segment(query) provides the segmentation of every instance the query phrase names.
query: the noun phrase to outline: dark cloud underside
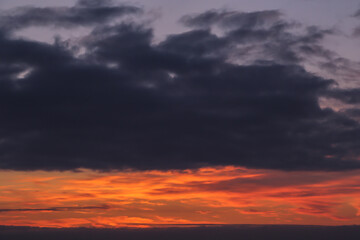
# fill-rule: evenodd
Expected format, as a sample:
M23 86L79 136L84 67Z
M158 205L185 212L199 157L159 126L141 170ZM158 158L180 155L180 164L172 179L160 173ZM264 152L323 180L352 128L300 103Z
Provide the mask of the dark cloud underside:
M87 24L96 25L92 33L80 40L77 46L68 49L66 42L57 41L54 45L12 38L5 32L14 31L17 27L6 28L0 38L0 168L29 170L36 169L73 169L83 167L97 169L121 169L127 167L146 169L190 168L208 165L220 165L233 164L259 168L327 170L337 170L359 168L359 123L333 110L320 108L318 101L320 96L329 96L329 87L335 82L314 75L304 70L300 64L309 54L329 59L331 53L322 48L320 42L331 31L310 27L301 34L292 33L293 24L282 19L278 10L250 13L215 11L185 17L181 20L193 28L186 32L173 35L154 45L152 29L136 22L129 22L112 25L104 24L105 20L115 15L135 12L135 8L100 4L96 1L79 1L76 6L64 9L43 9L29 8L17 10L13 17L14 23L23 26L46 25L69 27ZM237 64L238 60L245 61L255 48L264 54L250 64ZM213 24L225 30L224 36L215 35L211 30ZM73 49L85 48L85 53L80 54ZM332 93L331 97L340 97L339 93ZM96 14L99 10L104 11L104 15ZM36 11L50 12L45 14Z

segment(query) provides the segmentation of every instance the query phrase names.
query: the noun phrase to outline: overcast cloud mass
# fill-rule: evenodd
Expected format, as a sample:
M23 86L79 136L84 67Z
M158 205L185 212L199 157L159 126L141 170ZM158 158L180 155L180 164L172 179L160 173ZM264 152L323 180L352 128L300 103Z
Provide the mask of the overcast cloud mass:
M327 36L337 34L335 30L303 25L290 19L279 10L248 12L224 10L211 10L201 13L189 13L178 21L189 30L168 36L165 40L155 42L151 23L142 21L143 9L129 5L120 5L107 1L92 1L80 0L74 7L22 7L1 12L0 19L0 168L22 170L63 170L85 168L105 170L129 168L144 169L181 169L212 165L240 165L245 167L296 170L343 170L360 168L359 88L354 84L342 89L340 80L311 72L305 67L312 64L326 70L348 69L347 74L353 82L357 81L355 65L321 44ZM77 39L56 38L53 44L16 37L16 31L33 26L45 26L60 29L65 28L92 27L90 34ZM340 111L331 105L321 106L320 99L336 101L343 106ZM359 35L359 29L354 29L354 36Z

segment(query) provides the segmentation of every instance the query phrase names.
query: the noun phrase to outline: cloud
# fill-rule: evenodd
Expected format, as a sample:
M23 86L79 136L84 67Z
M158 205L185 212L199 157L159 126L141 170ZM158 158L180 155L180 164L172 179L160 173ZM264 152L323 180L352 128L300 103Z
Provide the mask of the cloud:
M66 207L59 207L41 208L29 208L11 209L13 208L5 209L0 209L0 212L36 212L41 211L39 212L48 211L54 212L63 211L70 211L87 210L91 210L98 209L105 210L111 208L107 205L104 205L100 206L86 206L80 207L76 206Z
M267 224L319 224L323 225L356 224L360 223L359 208L359 170L340 172L312 171L289 171L249 169L231 166L212 168L208 167L194 170L140 171L121 171L103 172L94 170L43 172L39 178L39 171L27 172L1 170L2 183L0 187L0 203L1 207L0 225L54 227L117 227L130 226L135 223L147 225L158 224L254 224L258 223Z
M33 7L29 6L25 7L19 7L8 11L0 17L0 28L12 31L34 26L50 26L66 28L72 28L82 26L92 26L98 24L102 24L128 14L135 14L141 12L141 9L134 6L120 5L115 5L110 2L112 1L86 0L79 0L75 6L71 7Z
M211 26L218 23L225 29L224 35L216 35L207 27L171 35L159 43L153 44L153 28L131 21L117 24L97 26L88 36L81 38L75 47L84 49L82 55L75 52L60 41L50 44L15 38L3 33L0 38L0 68L1 88L0 92L2 115L0 119L0 168L6 169L31 170L37 169L56 170L87 168L107 170L128 168L151 169L192 168L208 165L241 165L254 168L339 170L359 168L359 123L329 108L320 108L318 99L336 82L307 72L300 64L310 52L326 59L327 53L320 45L322 39L332 32L314 27L305 28L302 33L291 34L292 23L280 18L281 14L277 11L270 11L250 13L211 11L195 16L185 18L184 22ZM101 10L119 13L125 11L123 7L103 5L96 1L80 1L76 6L62 9L59 15L58 9L46 8L54 18L44 21L53 24L76 26L100 21L97 15L85 14L89 21L77 20L78 12L92 12ZM18 12L15 19L27 18L31 10ZM39 20L23 21L29 25L37 25ZM262 50L260 56L253 52L259 45Z
M356 17L360 17L360 9L353 15Z
M353 35L356 37L360 36L360 27L358 27L354 29L354 31Z
M253 28L260 27L279 21L282 14L279 10L271 10L252 12L247 12L229 11L225 10L221 11L215 10L211 10L203 13L197 14L186 15L182 17L180 21L186 25L192 27L205 27L207 28L213 25L218 25L222 27L235 28Z
M252 12L245 12L212 10L199 14L193 14L182 16L181 21L184 25L198 29L207 29L217 27L227 35L226 39L238 47L246 46L247 51L257 52L257 59L276 61L283 63L297 63L302 61L310 56L315 56L327 59L331 57L334 53L323 47L319 44L326 36L335 34L332 29L320 29L315 26L309 26L300 35L293 32L293 30L298 29L302 26L299 22L285 20L282 13L277 10L272 10Z
M355 37L359 37L360 35L360 26L359 26L355 28L353 34ZM354 15L355 18L359 18L360 20L360 8Z
M360 89L358 88L353 88L349 89L335 89L328 92L328 94L329 96L340 100L346 103L351 104L359 104L360 102Z

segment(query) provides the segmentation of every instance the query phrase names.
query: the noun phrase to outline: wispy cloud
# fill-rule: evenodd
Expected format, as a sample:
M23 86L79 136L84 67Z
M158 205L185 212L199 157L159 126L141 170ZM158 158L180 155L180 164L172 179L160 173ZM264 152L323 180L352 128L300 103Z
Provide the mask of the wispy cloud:
M60 207L41 208L23 208L15 209L11 208L7 209L0 209L0 212L27 212L46 211L56 212L59 211L68 211L87 210L92 210L99 209L103 210L110 209L110 206L106 205L103 205L99 206L80 206Z

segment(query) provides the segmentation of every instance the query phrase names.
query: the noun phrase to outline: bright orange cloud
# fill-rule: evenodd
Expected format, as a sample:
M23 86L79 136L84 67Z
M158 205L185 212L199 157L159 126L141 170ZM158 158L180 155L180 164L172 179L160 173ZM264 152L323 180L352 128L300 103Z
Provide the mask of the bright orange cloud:
M312 172L300 171L288 172L282 171L249 169L231 166L202 168L197 170L169 171L124 171L100 172L84 169L74 172L69 171L59 172L33 171L34 172L0 171L0 225L18 225L48 227L76 227L80 226L93 227L146 227L162 224L180 225L197 224L308 224L331 225L360 224L360 171L336 172Z

